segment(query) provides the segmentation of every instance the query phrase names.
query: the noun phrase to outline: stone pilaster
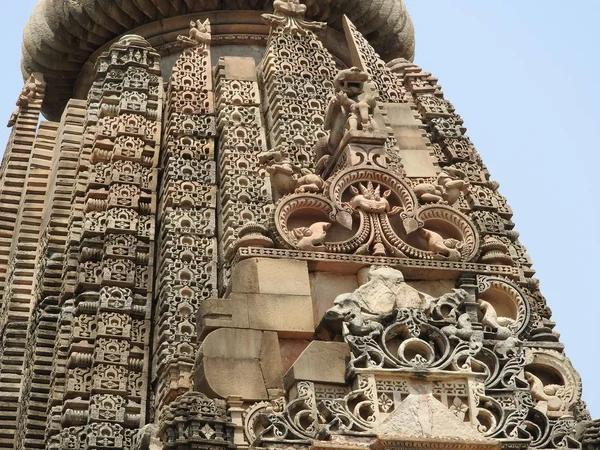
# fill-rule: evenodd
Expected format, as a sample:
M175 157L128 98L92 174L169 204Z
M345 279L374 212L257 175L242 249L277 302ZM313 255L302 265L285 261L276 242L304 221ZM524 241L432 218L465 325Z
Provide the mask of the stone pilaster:
M5 403L1 408L3 417L8 423L13 422L15 427L22 426L18 419L19 414L18 409L26 401L23 397L24 377L28 336L28 326L34 306L34 291L33 287L36 276L36 262L39 256L38 250L42 235L41 224L45 206L45 192L48 186L48 179L58 124L46 122L42 122L36 136L24 176L23 184L20 190L21 194L20 204L16 206L18 213L14 225L16 233L13 238L7 275L0 326L3 335L2 346L0 353L2 360L0 368L0 389ZM42 239L42 246L46 243Z
M204 30L205 40L189 42L179 57L173 69L165 103L164 139L161 157L162 177L160 188L159 217L159 238L156 288L157 294L154 322L154 334L152 380L155 396L154 404L158 414L176 398L191 389L191 373L196 349L196 316L199 305L202 301L217 294L217 251L216 232L217 172L214 147L215 129L214 100L210 56L210 24L199 24Z
M84 192L81 225L71 222L72 246L79 235L79 251L71 253L77 257L77 277L74 288L73 317L71 324L60 424L62 431L57 442L60 447L91 448L130 448L135 431L146 423L150 353L150 322L152 306L154 247L154 230L156 218L156 171L160 141L160 126L163 94L159 68L159 57L143 39L136 36L125 36L98 59L96 88L89 97L91 105L80 160L87 159L87 148L91 149L88 166L80 166L79 185L75 191Z
M267 227L274 209L269 175L261 164L261 156L268 148L260 106L260 95L255 64L252 58L225 57L220 60L215 70L218 117L219 155L219 226L220 284L222 293L228 289L231 276L231 261L240 243L240 231L245 227L255 225Z

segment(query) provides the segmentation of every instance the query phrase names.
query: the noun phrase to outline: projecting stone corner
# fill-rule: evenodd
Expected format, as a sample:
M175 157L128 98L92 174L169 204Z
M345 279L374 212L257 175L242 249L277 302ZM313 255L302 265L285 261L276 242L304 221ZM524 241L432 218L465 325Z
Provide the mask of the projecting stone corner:
M273 332L242 329L221 328L210 333L203 341L197 359L195 369L195 388L211 397L226 398L233 395L240 396L245 400L256 401L269 399L268 391L272 389L283 390L282 365L277 334Z
M210 395L226 398L231 395L237 395L247 400L269 400L269 390L283 390L283 370L280 345L280 339L296 340L310 339L314 333L313 309L307 263L301 261L252 258L238 263L234 269L231 284L231 292L228 298L206 300L201 304L198 314L198 324L199 337L202 342L196 363L195 376L195 388Z
M253 258L239 262L234 268L231 283L231 293L227 299L209 299L201 304L198 315L199 333L201 339L213 330L223 327L259 330L276 332L280 338L311 338L314 332L313 309L307 263L303 261L285 260L275 260L263 258Z

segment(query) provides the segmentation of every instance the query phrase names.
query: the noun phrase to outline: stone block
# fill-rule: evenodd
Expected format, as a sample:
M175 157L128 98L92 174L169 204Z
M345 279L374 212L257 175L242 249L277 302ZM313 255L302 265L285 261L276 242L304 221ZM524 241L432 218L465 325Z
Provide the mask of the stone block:
M209 396L224 398L231 396L240 396L245 400L255 401L268 399L268 389L283 389L281 358L277 333L227 328L222 328L208 334L202 344L196 361L195 372L195 388Z
M308 346L311 342L310 340L302 339L280 339L279 342L283 368L283 372L286 373L291 367L302 353Z
M231 298L239 298L246 301L248 310L248 317L249 327L253 329L276 331L280 337L295 338L310 338L314 333L315 326L313 321L312 298L309 296L254 294L233 294Z
M284 378L286 389L293 385L298 381L309 381L317 383L322 383L345 384L345 374L347 365L350 359L350 350L347 344L342 342L312 341L287 372Z
M204 302L200 306L197 320L200 340L211 331L221 327L236 328L247 328L256 330L275 331L281 338L311 338L314 333L312 298L308 296L278 295L270 294L244 294L234 293L227 299L211 299Z
M430 154L429 150L402 150L401 148L400 153L402 163L408 177L437 177L437 171L433 163L433 160Z
M251 258L239 262L233 269L231 284L233 293L275 294L286 295L311 296L307 262L303 261L262 258Z
M317 326L321 321L326 311L333 307L333 302L338 295L355 291L358 287L357 276L350 274L338 274L326 272L314 272L310 274L310 284L313 304L314 320L314 325Z
M445 294L451 292L455 287L455 282L452 280L432 280L430 281L411 281L407 282L408 285L435 298L439 298Z
M384 106L389 123L393 126L408 126L417 127L422 126L422 122L415 117L415 111L411 107L409 103L385 103Z
M225 78L231 80L236 80L257 81L256 63L253 57L241 57L229 56L223 58L225 70Z
M213 298L202 301L199 306L197 321L198 332L201 339L211 331L220 328L249 328L247 306L242 302L229 299L221 299Z

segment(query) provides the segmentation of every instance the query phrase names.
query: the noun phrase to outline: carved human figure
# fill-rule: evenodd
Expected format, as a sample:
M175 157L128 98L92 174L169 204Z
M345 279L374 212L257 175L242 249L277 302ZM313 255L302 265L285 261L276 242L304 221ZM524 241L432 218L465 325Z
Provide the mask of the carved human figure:
M180 46L185 47L195 47L201 44L206 44L210 43L211 39L211 34L210 23L208 19L204 23L199 20L190 22L190 30L188 36L178 36L178 42Z
M23 87L20 93L16 103L17 108L12 113L7 125L8 127L12 127L16 122L18 117L21 112L22 108L28 106L30 102L36 98L38 90L38 86L43 82L37 78L42 76L34 73L28 78Z
M37 91L37 83L35 78L33 75L26 81L17 101L17 106L26 106L29 102L35 98Z
M351 101L344 93L339 101L343 107L348 108L349 112L346 128L355 131L363 131L371 133L378 130L378 126L374 120L373 115L376 105L376 98L372 95L366 95L363 100Z
M294 192L298 193L311 192L317 193L322 191L324 183L321 177L305 169L298 168L289 159L285 157L282 150L277 148L271 151L259 154L259 162L261 166L265 167L271 178L271 184L275 194L276 200L283 196Z
M291 16L295 16L303 18L307 10L307 6L300 3L299 0L275 0L273 4L274 10L276 12Z
M563 385L555 384L544 384L542 380L531 372L525 371L525 378L529 384L533 399L538 402L536 408L542 410L542 412L546 413L546 411L559 411L564 409L564 402L561 397L566 389Z

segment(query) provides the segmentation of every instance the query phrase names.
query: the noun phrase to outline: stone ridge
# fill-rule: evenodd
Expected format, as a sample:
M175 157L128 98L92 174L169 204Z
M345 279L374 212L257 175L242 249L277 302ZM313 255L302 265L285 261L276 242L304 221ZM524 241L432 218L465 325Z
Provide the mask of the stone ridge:
M73 88L84 65L95 51L115 38L143 25L182 15L223 10L272 10L273 0L214 1L210 0L193 1L157 0L144 1L136 0L40 0L25 28L23 41L22 68L25 79L33 72L43 73L48 87L44 110L45 116L55 119L59 117L67 101L73 94ZM342 30L342 15L347 14L386 60L400 57L412 60L414 56L414 29L403 0L375 0L371 1L357 0L307 0L303 2L308 6L307 17L313 20L325 21L338 30Z

